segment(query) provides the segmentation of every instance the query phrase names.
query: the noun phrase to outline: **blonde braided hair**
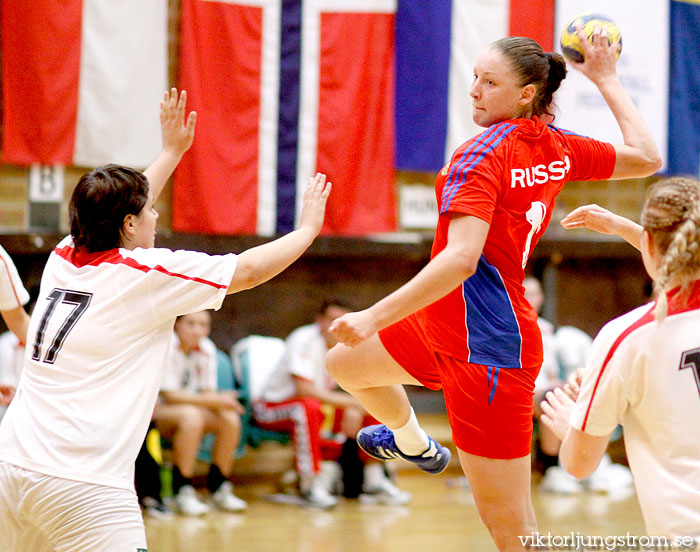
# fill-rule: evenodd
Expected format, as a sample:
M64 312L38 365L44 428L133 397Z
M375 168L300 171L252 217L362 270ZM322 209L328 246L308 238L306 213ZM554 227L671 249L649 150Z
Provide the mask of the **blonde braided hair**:
M655 318L659 323L663 321L667 313L668 301L666 293L671 280L679 281L684 285L695 279L700 268L700 182L690 178L675 177L661 180L649 189L641 217L641 224L651 237L654 244L662 256L654 286L657 293L657 302L654 312Z

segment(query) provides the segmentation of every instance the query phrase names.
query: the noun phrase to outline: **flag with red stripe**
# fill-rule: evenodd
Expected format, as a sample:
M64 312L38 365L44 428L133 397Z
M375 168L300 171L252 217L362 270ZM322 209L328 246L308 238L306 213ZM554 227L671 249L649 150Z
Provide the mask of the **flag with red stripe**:
M393 127L394 66L393 61L395 0L308 0L302 3L272 0L183 1L180 84L191 92L192 108L199 110L198 133L194 146L176 172L173 199L173 228L180 231L222 234L252 233L271 235L292 230L299 215L306 181L317 171L325 172L334 184L323 233L355 235L395 230Z
M2 158L7 163L92 166L112 161L143 168L154 158L161 146L157 104L167 86L167 0L104 2L100 0L66 0L59 2L48 0L4 0L2 8L3 129Z

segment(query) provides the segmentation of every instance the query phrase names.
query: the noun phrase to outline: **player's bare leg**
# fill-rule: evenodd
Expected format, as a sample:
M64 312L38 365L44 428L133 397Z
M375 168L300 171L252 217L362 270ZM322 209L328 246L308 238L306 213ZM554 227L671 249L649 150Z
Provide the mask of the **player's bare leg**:
M526 550L519 537L529 536L537 530L536 519L531 499L531 460L530 455L515 459L494 459L476 456L458 449L459 458L464 472L468 480L478 511L483 522L488 529L500 552L510 552Z
M335 381L358 400L370 414L384 424L363 429L358 435L358 443L363 450L375 458L384 460L400 458L414 463L421 469L429 473L440 473L450 461L450 452L428 436L419 425L402 384L421 385L419 381L405 371L387 352L378 336L374 335L357 346L352 348L339 344L329 351L326 357L326 367Z
M207 479L207 486L211 494L211 500L219 509L234 512L238 512L247 509L247 503L235 495L233 485L228 479L232 471L235 454L240 438L242 424L239 415L235 412L223 409L215 410L205 409L205 433L211 432L215 433L215 443L212 452L212 462Z
M406 424L411 414L411 406L406 393L401 384L422 385L407 373L389 354L384 348L376 334L356 347L352 348L339 344L333 347L326 356L326 368L336 382L355 397L373 417L390 427L400 427Z
M216 437L214 447L212 451L212 458L215 464L218 465L224 475L228 477L231 472L236 449L240 441L241 427L241 423L240 416L233 411L225 410L221 410L217 412L211 412L211 415L207 422L205 431L212 431Z
M174 462L184 477L191 478L194 473L196 458L204 432L205 422L202 408L191 405L171 405L165 404L157 407L154 417L161 433L166 436L172 435L173 443Z

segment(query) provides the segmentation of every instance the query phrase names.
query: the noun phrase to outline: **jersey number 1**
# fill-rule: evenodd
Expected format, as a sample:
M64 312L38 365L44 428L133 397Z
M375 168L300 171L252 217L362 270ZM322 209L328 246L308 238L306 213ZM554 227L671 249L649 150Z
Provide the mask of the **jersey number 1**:
M32 360L41 361L41 348L49 320L54 313L58 304L63 303L75 306L61 325L44 357L43 362L50 364L54 363L57 355L61 348L65 339L89 305L92 297L91 293L77 291L57 288L54 288L48 296L49 304L42 316L36 333L36 337L33 345Z

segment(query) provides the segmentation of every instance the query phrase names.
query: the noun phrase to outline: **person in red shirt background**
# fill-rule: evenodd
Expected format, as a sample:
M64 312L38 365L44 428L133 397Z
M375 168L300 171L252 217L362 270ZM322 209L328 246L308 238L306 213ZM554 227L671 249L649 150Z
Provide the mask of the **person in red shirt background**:
M447 411L460 461L482 519L500 551L522 550L519 537L537 531L530 493L530 456L534 382L542 363L542 341L535 312L524 297L524 268L530 253L550 221L554 200L566 181L632 178L654 174L662 160L649 130L616 75L617 43L609 44L606 32L597 28L590 44L579 30L586 61L574 65L596 85L617 120L625 143L613 146L550 125L553 95L567 72L562 56L545 52L533 39L508 37L492 43L477 59L471 91L474 121L487 130L461 145L436 178L436 192L440 213L430 261L411 281L369 308L339 317L329 329L340 343L327 354L327 369L340 385L355 396L373 416L384 424L362 429L357 443L372 456L383 459L402 458L430 473L440 473L449 463L450 451L427 436L418 423L402 384L419 385L444 390Z

